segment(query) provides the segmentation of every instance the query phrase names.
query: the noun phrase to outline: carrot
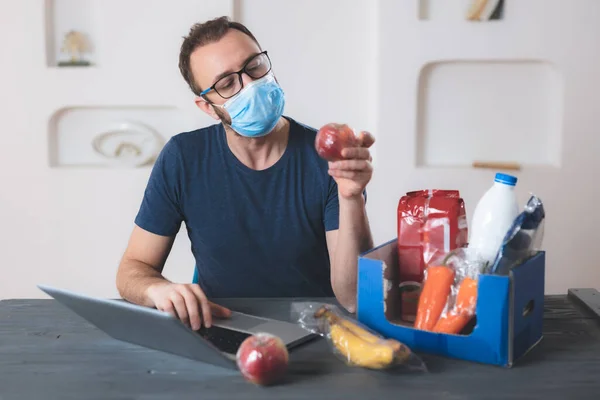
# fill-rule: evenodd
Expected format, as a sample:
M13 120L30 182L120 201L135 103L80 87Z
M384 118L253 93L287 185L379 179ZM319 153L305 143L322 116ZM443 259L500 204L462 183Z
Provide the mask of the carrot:
M454 280L455 274L453 269L447 266L429 266L427 269L427 275L419 299L416 318L414 326L418 329L425 330L429 330L433 329L441 314L445 306Z
M477 298L477 281L471 278L465 277L461 282L458 291L455 306L452 311L448 313L438 321L433 329L434 332L443 333L458 334L471 319L475 313L475 309Z
M477 300L477 280L467 277L466 277L461 281L457 295L456 302L456 308L458 312L473 315L475 312L475 308Z
M438 333L454 334L458 334L470 320L471 320L472 316L465 314L452 314L448 313L447 315L439 319L432 331Z

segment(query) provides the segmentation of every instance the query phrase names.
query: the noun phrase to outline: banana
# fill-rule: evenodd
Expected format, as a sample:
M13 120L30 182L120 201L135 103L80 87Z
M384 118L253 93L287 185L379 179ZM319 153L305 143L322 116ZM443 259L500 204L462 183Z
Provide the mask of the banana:
M330 328L331 339L336 348L345 359L347 360L348 364L373 369L382 369L392 364L395 358L394 349L391 345L383 342L379 344L368 342L353 333L340 324L333 324Z
M339 316L329 310L325 307L321 307L315 314L315 317L318 318L325 317L331 325L335 323L338 323L346 328L356 335L360 337L366 341L372 343L376 343L381 341L381 338L364 329L356 324L345 318Z
M389 339L385 340L369 332L348 319L339 316L322 306L315 314L316 318L325 318L329 324L331 341L339 353L347 360L348 364L371 369L382 369L390 366L395 363L404 361L410 354L410 350L398 341Z

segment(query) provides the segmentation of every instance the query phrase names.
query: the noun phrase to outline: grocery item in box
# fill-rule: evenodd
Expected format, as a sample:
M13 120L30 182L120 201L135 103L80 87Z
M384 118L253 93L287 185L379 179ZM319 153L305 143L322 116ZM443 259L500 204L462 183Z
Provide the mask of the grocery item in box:
M482 259L491 265L494 261L506 234L515 219L519 213L519 208L515 191L515 186L517 182L517 178L508 174L496 173L493 185L487 190L476 205L471 222L469 242L469 248L476 250L478 258Z
M398 237L399 279L401 294L402 319L406 321L414 321L420 292L426 266L431 260L467 244L468 234L465 206L458 190L434 190L411 191L400 199L397 210L398 220Z
M545 212L543 204L539 197L532 195L525 206L524 210L517 216L506 234L498 253L493 264L490 269L490 273L502 275L508 275L510 271L513 267L522 263L528 258L532 256L541 250L544 233L545 217Z
M485 263L473 257L474 250L463 247L453 250L441 259L433 258L426 268L422 291L419 300L417 314L414 326L417 329L440 333L459 334L467 325L475 315L477 299L478 283L478 276L483 270Z

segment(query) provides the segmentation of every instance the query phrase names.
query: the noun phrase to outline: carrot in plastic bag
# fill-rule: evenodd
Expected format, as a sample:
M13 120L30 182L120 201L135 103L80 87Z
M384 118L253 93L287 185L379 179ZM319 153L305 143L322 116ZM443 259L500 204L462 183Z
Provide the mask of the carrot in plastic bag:
M432 331L439 333L458 334L472 318L475 312L477 297L477 280L467 277L466 276L460 283L453 311L449 312L438 321Z
M455 276L455 271L450 267L441 265L439 266L429 266L426 271L426 278L420 295L414 327L423 330L432 330L437 322L446 304Z

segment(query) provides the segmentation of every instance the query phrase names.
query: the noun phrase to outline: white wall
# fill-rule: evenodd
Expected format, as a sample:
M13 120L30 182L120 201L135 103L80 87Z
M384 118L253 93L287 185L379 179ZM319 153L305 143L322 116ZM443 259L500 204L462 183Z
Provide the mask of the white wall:
M281 1L273 0L232 1L180 0L173 2L154 0L92 0L97 67L79 70L47 67L44 1L0 0L0 47L4 56L0 62L0 118L3 143L0 149L0 217L2 252L0 298L41 297L34 284L44 282L102 296L115 296L114 276L145 186L150 169L50 168L48 158L48 120L57 109L70 106L176 106L200 126L213 122L196 111L190 95L176 68L180 40L193 22L232 12L234 2L242 5L237 12L273 57L274 67L288 97L287 114L313 126L332 121L345 121L358 128L372 130L377 139L374 180L370 188L368 209L377 243L395 237L397 200L406 190L437 187L461 189L470 216L477 200L491 182L492 172L460 167L416 167L418 77L421 67L431 60L483 58L537 58L557 64L564 87L560 161L557 166L527 166L519 175L519 197L523 204L530 190L541 196L547 208L547 292L565 292L568 287L600 287L600 278L593 249L596 244L595 221L600 220L600 210L589 204L599 193L592 172L597 167L600 142L594 128L600 124L597 95L600 90L600 47L597 42L600 31L594 17L600 16L600 3L595 0L528 0L508 2L505 20L499 23L466 24L457 11L455 21L438 0L431 1L431 20L417 20L417 1L376 0ZM182 229L165 269L168 278L189 282L194 264L187 237ZM450 102L455 93L445 93Z
M479 197L491 183L492 172L466 168L415 168L416 84L420 67L433 59L539 59L551 61L561 70L564 83L561 167L527 166L519 173L518 194L523 205L531 190L545 201L547 215L544 245L547 250L546 289L548 293L565 293L569 287L600 287L600 271L594 249L600 238L597 229L600 212L596 205L600 186L592 171L600 165L599 153L600 147L598 101L600 90L600 46L598 42L600 27L593 20L600 15L600 2L593 0L578 0L567 2L559 0L526 0L507 2L506 16L502 24L491 23L469 24L440 15L439 20L416 21L417 3L381 0L379 26L380 34L380 105L378 117L378 170L371 189L374 210L373 227L379 238L395 235L394 213L399 196L411 189L427 187L459 188L465 200L469 219ZM456 93L446 93L449 108ZM429 3L440 6L443 0L436 0Z

